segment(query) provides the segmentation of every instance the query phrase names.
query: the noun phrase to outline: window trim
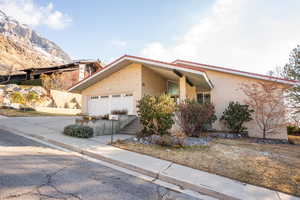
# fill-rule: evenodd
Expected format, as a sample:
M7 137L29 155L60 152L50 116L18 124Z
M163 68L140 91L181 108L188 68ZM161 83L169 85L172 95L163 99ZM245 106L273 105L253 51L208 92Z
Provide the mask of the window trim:
M166 93L170 95L170 96L174 96L179 97L180 93L179 83L176 81L172 80L168 80L166 81L167 83ZM169 83L170 83L174 84L178 86L178 94L170 94L169 91Z
M195 93L197 94L197 102L198 100L198 94L202 94L202 101L203 103L207 103L209 102L205 102L205 95L208 94L210 95L210 102L208 103L212 103L212 96L210 91L205 91L203 92L199 92Z

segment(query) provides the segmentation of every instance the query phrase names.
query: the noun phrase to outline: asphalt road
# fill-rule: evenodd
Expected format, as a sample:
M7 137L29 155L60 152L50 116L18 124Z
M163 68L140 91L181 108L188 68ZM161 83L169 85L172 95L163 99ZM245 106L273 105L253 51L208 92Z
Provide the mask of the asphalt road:
M14 200L18 199L27 200L95 200L166 200L170 199L175 200L180 200L185 199L192 200L197 199L190 196L170 190L155 184L127 174L87 160L67 152L60 151L28 139L0 129L0 200Z

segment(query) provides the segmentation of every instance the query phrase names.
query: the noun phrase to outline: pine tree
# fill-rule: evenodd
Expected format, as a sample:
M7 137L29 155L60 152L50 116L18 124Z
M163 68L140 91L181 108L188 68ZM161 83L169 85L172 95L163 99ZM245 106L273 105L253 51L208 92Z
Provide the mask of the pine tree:
M290 54L289 61L289 63L284 66L283 71L283 76L288 79L295 80L300 82L300 47L298 44L297 47L292 50ZM300 84L294 87L290 88L288 93L288 97L290 98L292 105L295 108L300 109Z

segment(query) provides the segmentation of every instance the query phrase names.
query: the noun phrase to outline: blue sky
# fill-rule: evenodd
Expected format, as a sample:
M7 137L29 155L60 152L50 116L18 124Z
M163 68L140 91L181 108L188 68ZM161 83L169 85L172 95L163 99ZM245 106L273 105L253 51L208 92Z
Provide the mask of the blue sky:
M139 49L145 44L158 40L172 42L172 38L170 38L170 32L174 35L184 34L184 28L193 24L193 13L198 13L199 9L204 9L209 5L210 1L201 1L195 0L188 3L184 1L178 1L175 5L172 0L139 1L141 0L117 1L106 1L92 0L87 3L84 1L76 1L76 3L71 3L71 0L67 1L50 1L55 5L55 9L60 10L69 15L72 19L72 23L64 29L59 31L50 29L44 26L34 28L44 36L56 42L74 58L98 58L108 60L126 53L129 54L138 54ZM41 5L46 5L45 1L35 1Z
M290 50L300 43L300 0L294 0L189 0L129 0L125 1L79 0L0 0L0 9L18 20L31 26L43 36L55 42L74 59L87 58L100 59L107 63L124 54L129 54L167 61L171 61L178 58L260 73L264 73L287 62Z

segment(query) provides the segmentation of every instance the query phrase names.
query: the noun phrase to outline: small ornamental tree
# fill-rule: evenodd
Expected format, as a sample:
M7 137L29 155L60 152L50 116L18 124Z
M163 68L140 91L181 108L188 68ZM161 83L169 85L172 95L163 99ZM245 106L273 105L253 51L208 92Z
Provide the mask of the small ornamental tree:
M26 101L26 100L21 92L13 92L10 96L10 98L13 103L17 103L20 104L25 105Z
M32 91L31 91L26 94L24 94L20 92L13 92L10 96L10 98L13 103L17 103L22 105L25 106L33 107L35 103L40 101L40 97L36 92Z
M242 84L241 89L248 98L245 102L249 107L250 109L254 110L253 117L259 130L260 130L265 139L267 135L274 134L278 134L282 129L286 127L287 123L286 122L285 115L286 107L284 103L284 94L288 88L275 82L256 82L258 83L246 84Z
M25 102L26 104L31 106L32 108L34 105L34 104L40 101L40 97L36 92L32 91L28 92L25 96Z
M228 106L223 113L222 117L219 119L222 121L224 121L227 128L231 130L232 132L237 133L245 132L247 129L244 125L244 123L252 120L251 114L255 111L251 109L250 110L249 105L243 105L238 102L230 102Z
M140 118L140 121L143 127L143 129L140 135L140 137L153 135L154 134L162 136L163 135L169 134L168 130L171 128L174 123L173 119L172 118L174 114L173 114L175 110L175 103L173 99L169 96L164 94L163 95L157 96L153 96L147 95L142 98L138 103L138 114Z
M199 137L203 130L205 125L208 124L213 123L216 119L215 113L215 109L214 105L209 103L201 104L195 101L191 100L186 100L186 101L179 104L176 113L177 120L178 124L182 129L185 133L186 135L190 136Z
M11 77L15 71L18 71L14 69L15 67L13 65L9 66L4 65L0 64L1 70L3 70L4 76L0 76L0 84L5 84L10 82L11 81Z

